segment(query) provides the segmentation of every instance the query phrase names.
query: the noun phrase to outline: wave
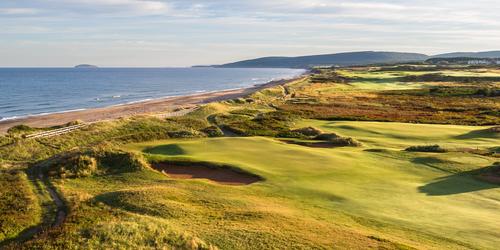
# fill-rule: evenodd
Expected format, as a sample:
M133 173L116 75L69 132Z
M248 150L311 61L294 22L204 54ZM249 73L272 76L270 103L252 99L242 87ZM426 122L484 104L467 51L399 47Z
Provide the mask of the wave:
M75 109L60 111L52 112L48 112L36 114L23 115L17 116L5 117L1 117L0 115L0 122L5 121L11 120L22 119L31 117L35 117L48 115L55 114L60 114L72 112L83 111L88 109L81 108L79 109Z
M7 117L1 117L0 115L0 122L3 121L13 120L16 119L21 118L17 116Z
M146 98L148 99L144 99L133 101L117 104L108 106L109 107L114 107L127 105L132 104L134 104L146 102L154 100L153 98Z

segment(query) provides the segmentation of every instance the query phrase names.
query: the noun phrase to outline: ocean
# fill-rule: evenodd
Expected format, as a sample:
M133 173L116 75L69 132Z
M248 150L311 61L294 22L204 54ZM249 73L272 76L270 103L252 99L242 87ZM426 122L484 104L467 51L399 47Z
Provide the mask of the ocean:
M291 78L303 74L305 70L291 69L237 69L215 68L74 68L0 68L0 120L12 119L21 117L79 110L125 104L162 98L249 87L259 84L263 84L275 80Z

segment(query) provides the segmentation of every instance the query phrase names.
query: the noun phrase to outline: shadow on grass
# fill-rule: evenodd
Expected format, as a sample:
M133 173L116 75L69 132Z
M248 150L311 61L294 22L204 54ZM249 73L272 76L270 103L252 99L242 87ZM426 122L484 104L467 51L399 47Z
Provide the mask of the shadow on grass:
M169 144L167 145L163 145L155 147L145 149L144 151L145 153L156 154L168 155L172 156L181 155L185 155L186 153L186 151L179 146L175 144Z
M430 196L440 196L458 194L467 193L489 189L500 188L499 185L492 184L476 180L473 177L466 173L460 173L436 179L432 182L418 188L421 193L424 193Z
M479 169L454 174L436 179L432 182L418 188L420 192L425 193L431 196L437 196L467 193L484 190L500 188L500 165L497 163L491 166Z
M485 138L497 138L499 137L499 133L495 132L491 129L484 129L480 130L474 130L464 134L453 137L456 139L466 139Z

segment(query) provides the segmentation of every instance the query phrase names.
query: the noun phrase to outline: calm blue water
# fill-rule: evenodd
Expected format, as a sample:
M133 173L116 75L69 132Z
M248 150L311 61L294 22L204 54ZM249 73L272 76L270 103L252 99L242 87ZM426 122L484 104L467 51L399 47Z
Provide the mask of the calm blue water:
M268 82L274 79L290 78L301 74L304 70L286 69L234 69L212 68L110 68L88 69L60 68L0 68L0 120L31 115L59 112L108 106L164 97L192 94L213 91L247 87Z

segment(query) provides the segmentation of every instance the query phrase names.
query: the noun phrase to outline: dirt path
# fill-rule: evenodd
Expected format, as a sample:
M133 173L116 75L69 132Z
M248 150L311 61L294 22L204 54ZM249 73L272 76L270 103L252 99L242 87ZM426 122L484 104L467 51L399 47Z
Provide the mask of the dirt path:
M66 209L65 203L64 202L56 191L55 189L47 178L40 172L38 177L45 185L46 189L48 192L56 207L56 215L54 220L51 226L53 227L57 227L62 225L63 224L67 214Z

